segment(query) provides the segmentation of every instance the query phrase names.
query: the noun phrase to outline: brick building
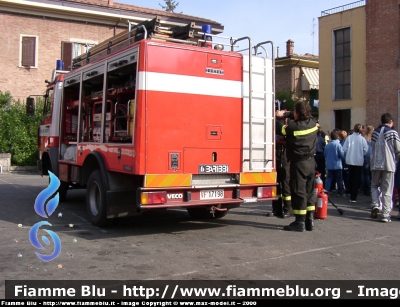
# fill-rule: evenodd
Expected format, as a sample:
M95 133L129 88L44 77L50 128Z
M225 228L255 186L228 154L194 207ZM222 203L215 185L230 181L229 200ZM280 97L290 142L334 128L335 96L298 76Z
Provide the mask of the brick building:
M207 24L211 25L213 34L219 34L223 32L223 26L218 22L198 17L118 3L111 0L34 0L27 1L8 0L0 0L0 22L3 32L0 38L0 47L2 51L2 57L0 61L0 91L4 92L9 91L14 99L19 99L23 101L30 95L42 95L45 87L44 81L51 78L51 71L56 68L56 61L60 59L64 60L64 69L68 71L72 57L86 52L88 48L128 28L127 21L138 23L160 16L163 26L167 27L183 25L194 22L196 31L201 32L202 25Z
M399 109L400 103L400 33L399 29L400 21L400 0L387 0L383 1L375 0L368 0L365 7L366 11L366 122L368 124L372 124L376 126L380 123L380 115L389 111L395 120L395 128L400 129Z
M323 11L319 20L319 51L321 80L320 85L320 118L325 131L336 128L350 130L358 123L379 126L381 113L389 112L395 119L395 128L400 127L399 111L400 101L400 34L399 30L400 18L399 14L400 0L362 0L342 6Z

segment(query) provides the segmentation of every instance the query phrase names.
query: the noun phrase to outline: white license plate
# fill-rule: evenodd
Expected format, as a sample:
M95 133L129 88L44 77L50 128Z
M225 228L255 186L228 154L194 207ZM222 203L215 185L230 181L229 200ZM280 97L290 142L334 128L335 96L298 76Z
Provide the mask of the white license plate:
M255 197L251 197L253 198L243 198L244 203L257 202L257 198Z
M223 199L224 197L224 190L220 189L216 190L201 190L200 193L200 200L217 199Z

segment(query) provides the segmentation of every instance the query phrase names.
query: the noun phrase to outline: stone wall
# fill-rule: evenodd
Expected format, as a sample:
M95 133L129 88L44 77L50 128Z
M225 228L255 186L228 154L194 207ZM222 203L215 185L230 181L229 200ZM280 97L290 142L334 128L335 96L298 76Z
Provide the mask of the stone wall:
M10 171L11 163L11 154L7 153L0 153L0 164L2 171L2 172L9 171Z
M0 169L1 169L0 173L15 172L38 172L38 170L37 166L11 166L11 154L7 153L0 153Z

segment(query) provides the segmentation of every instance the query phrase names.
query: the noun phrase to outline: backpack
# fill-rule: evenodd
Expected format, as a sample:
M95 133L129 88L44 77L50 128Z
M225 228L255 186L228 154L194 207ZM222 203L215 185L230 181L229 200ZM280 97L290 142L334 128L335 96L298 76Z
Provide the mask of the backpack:
M371 170L385 170L386 168L386 151L388 150L386 142L384 136L384 127L382 127L378 138L374 146L374 150L372 152L370 160L370 166Z

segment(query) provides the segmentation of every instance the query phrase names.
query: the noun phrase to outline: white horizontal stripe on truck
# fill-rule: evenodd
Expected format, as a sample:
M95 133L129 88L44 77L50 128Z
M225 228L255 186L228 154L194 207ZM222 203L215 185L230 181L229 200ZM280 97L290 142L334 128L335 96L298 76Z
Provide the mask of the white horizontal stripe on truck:
M216 96L238 98L242 98L242 81L225 80L192 76L149 72L139 72L139 79L138 90L160 91L165 92L175 92L179 93L192 94Z

